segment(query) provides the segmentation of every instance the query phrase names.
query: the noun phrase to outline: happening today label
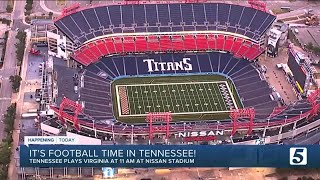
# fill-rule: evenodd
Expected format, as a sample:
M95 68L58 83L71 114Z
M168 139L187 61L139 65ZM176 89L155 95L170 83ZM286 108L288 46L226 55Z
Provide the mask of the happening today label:
M55 145L59 144L64 145L77 145L79 141L78 138L74 137L60 136L25 136L24 139L24 143L27 147L28 146L31 144L35 144L50 145Z

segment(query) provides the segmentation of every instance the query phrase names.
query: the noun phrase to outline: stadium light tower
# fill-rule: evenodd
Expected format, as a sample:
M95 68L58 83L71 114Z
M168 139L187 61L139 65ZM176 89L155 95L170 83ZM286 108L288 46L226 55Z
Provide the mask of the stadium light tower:
M165 142L166 144L168 143L170 126L170 122L172 119L171 112L149 112L146 117L146 121L149 123L149 144L151 144L151 141L153 137L153 133L155 129L154 128L152 125L153 122L166 122L165 130L166 136ZM156 131L159 131L158 126ZM163 131L163 129L159 130L162 131Z

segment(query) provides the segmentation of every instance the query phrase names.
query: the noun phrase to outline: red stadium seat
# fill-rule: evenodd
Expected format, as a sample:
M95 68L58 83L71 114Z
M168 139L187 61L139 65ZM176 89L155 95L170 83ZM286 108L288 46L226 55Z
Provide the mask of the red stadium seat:
M145 37L136 37L135 44L135 52L144 52L148 50L148 48L147 41Z
M246 56L249 60L253 60L262 53L263 53L264 50L261 48L256 44L254 44L250 49L250 50L246 55Z
M170 36L164 35L165 36L160 36L160 47L161 51L171 51L172 49L172 45L171 41Z
M100 51L103 55L108 55L109 54L108 50L106 46L106 44L104 40L98 40L97 39L96 44Z
M74 59L81 63L85 65L89 65L91 62L90 58L85 54L83 54L85 53L81 51L82 48L76 52L75 51L75 55L73 57Z
M128 37L124 37L123 40L123 49L125 53L130 53L135 52L135 45L134 38L132 37L126 36Z
M244 41L246 42L243 42L240 48L237 53L239 56L243 57L245 53L249 50L250 46L250 42Z
M105 40L106 46L109 52L109 54L113 54L116 53L116 50L113 42L111 38L106 38Z
M224 50L224 47L223 49L225 41L224 35L219 35L217 36L216 49L219 50Z
M187 50L197 50L196 45L195 39L193 35L184 35L184 49Z
M160 46L159 41L157 36L151 35L149 36L148 37L148 51L152 51L155 52L160 50Z
M225 52L226 51L231 52L231 49L233 45L234 41L234 37L232 36L227 36L226 39L224 47Z
M97 61L101 56L105 55L99 50L100 49L96 46L95 42L90 43L88 44L88 48L91 50L92 54L94 54L96 58Z
M208 46L208 41L206 37L207 36L203 34L200 34L196 35L196 40L197 50L201 51L205 51L209 49Z
M238 54L237 53L240 48L243 41L243 39L241 38L236 38L236 40L234 42L230 52L234 54Z
M209 49L214 50L216 50L216 39L215 35L211 34L209 34L208 37L207 41L208 39L208 45Z
M243 56L246 58L250 59L253 55L254 54L256 53L257 49L252 46L254 45L251 45L249 49Z
M148 36L147 38L143 36L133 37L129 36L100 39L90 43L76 51L72 57L78 61L83 64L89 64L98 61L102 56L115 54L130 53L135 53L133 52L142 53L148 51L154 52L179 51L195 51L220 50L227 51L231 53L236 57L241 58L246 58L250 60L253 60L264 51L258 45L254 44L252 46L252 41L244 40L239 37L234 37L231 35L221 35L207 34L209 35L202 34L194 35L190 34L185 36L178 35L174 35L170 36L166 35L160 36L160 37L153 35Z
M90 60L90 62L97 62L95 61L99 59L91 52L91 51L89 47L86 46L84 47L82 52L85 54L86 54L86 55Z
M114 37L113 40L116 52L116 53L120 54L124 52L123 49L123 43L121 38L119 37Z
M172 49L175 51L180 51L184 50L184 42L183 44L182 36L178 35L173 35L172 38Z

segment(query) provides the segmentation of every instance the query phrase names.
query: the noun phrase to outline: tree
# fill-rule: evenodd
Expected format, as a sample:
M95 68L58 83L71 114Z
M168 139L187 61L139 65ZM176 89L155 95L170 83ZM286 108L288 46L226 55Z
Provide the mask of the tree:
M7 179L7 174L8 176L7 172L8 174L8 168L4 165L1 164L0 167L0 179Z
M8 4L6 8L6 11L7 13L11 13L13 11L13 7L12 6Z
M7 135L0 145L0 179L7 179L8 173L8 167L10 162L12 143L13 142L12 137L13 126L15 118L16 110L16 105L15 103L10 106L9 106L5 115L5 123Z
M21 66L22 62L24 55L25 48L26 44L25 46L26 33L22 31L19 31L16 36L16 39L20 40L16 43L16 55L18 63L19 66L20 64Z
M13 92L18 92L19 90L20 85L22 78L18 75L14 75L16 76L10 76L10 79L9 77L11 84L12 82L12 89L15 91Z
M10 144L6 143L1 143L0 150L0 151L2 155L1 157L0 155L0 164L9 164L10 162L11 146Z
M53 15L53 12L49 12L49 14L48 14L51 19Z
M32 10L33 0L27 0L26 3L25 7L26 11L31 11Z
M307 49L312 50L313 50L314 47L312 42L309 42L306 46Z
M320 47L319 46L315 46L313 49L314 53L316 54L320 54Z

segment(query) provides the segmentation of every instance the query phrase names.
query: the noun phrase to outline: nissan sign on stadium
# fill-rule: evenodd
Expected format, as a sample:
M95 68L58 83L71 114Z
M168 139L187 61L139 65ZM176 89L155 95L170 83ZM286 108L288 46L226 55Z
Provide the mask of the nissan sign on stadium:
M214 131L198 131L184 132L180 132L176 134L175 133L175 138L184 138L182 139L186 142L195 141L212 141L216 139L216 136L222 136L224 135L224 131L222 130L218 130Z

